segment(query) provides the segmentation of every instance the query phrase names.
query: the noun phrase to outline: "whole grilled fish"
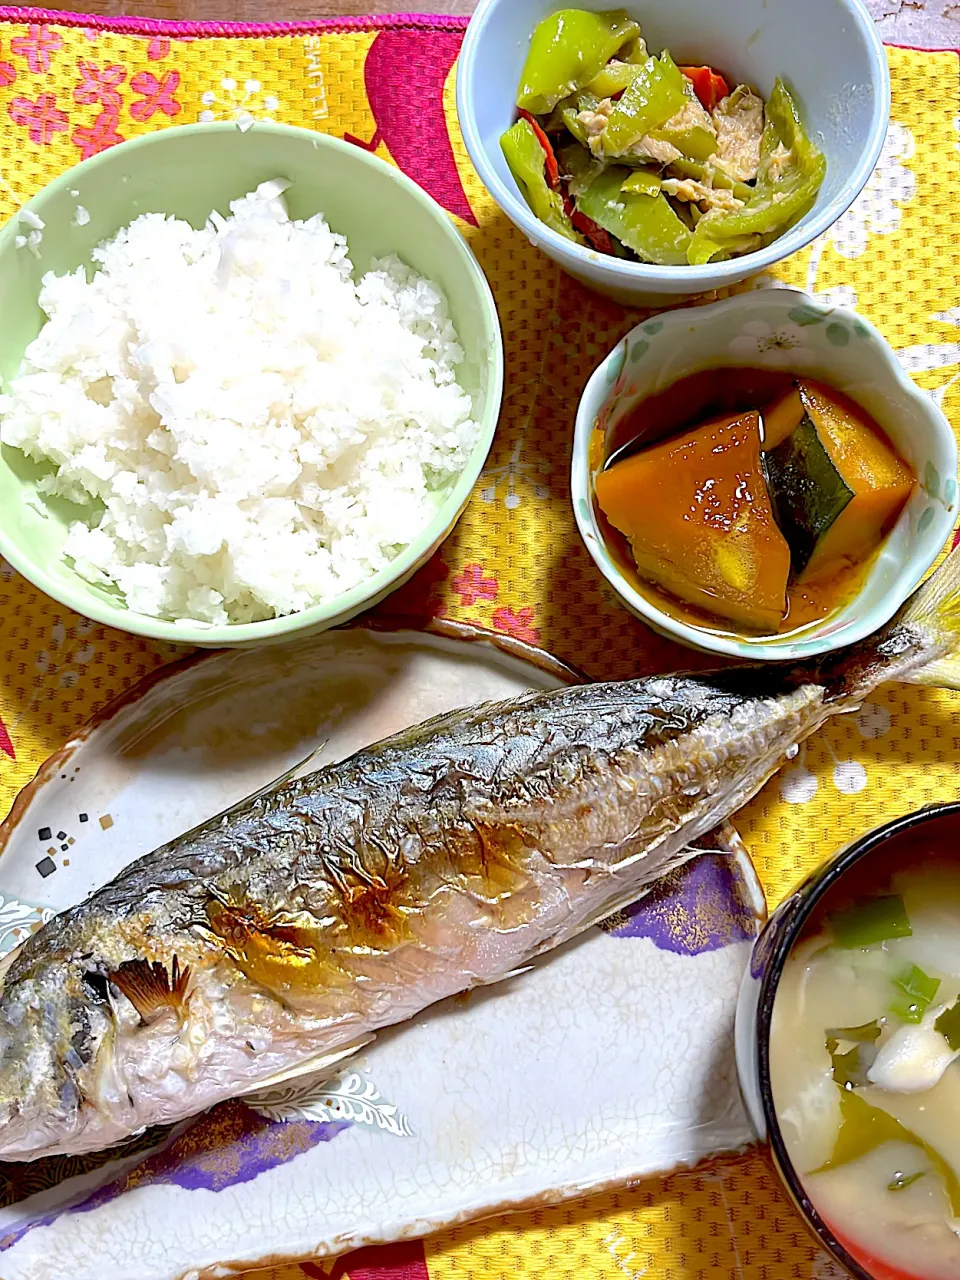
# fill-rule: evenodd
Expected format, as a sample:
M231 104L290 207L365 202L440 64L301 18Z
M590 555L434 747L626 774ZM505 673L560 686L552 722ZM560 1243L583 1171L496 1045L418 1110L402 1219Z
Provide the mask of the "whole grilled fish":
M456 992L501 979L641 895L646 886L691 855L691 846L751 798L803 738L887 680L960 687L960 554L956 552L878 636L817 664L754 667L568 688L443 715L301 780L279 784L139 860L87 901L55 918L25 943L8 968L0 997L0 1159L22 1159L108 1147L148 1125L178 1121L217 1103L329 1065L383 1029Z

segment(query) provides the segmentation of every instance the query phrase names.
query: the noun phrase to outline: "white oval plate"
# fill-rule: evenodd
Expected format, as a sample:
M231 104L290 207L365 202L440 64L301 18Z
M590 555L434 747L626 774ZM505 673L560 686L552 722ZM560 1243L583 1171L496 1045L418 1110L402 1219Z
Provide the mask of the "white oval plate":
M239 1102L217 1107L157 1149L91 1168L77 1159L2 1166L19 1201L0 1210L0 1272L6 1280L164 1280L323 1255L418 1234L513 1207L543 1204L692 1163L707 1155L742 1147L753 1136L739 1099L733 1051L733 1020L739 980L763 911L763 898L742 845L733 856L705 854L643 902L538 963L522 977L441 1004L411 1023L387 1032L332 1080L274 1092L258 1112ZM322 761L335 761L395 731L454 707L577 680L575 672L521 643L441 622L433 633L348 629L285 647L223 652L186 661L141 684L48 762L19 798L0 832L0 954L50 914L77 903L134 859L263 786L324 742Z

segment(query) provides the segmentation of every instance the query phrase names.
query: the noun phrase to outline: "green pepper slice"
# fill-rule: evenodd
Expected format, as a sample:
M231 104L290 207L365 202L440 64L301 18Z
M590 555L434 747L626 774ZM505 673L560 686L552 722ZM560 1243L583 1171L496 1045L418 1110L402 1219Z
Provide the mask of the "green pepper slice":
M546 155L540 142L528 121L521 119L501 136L501 147L508 165L530 208L540 221L563 236L578 243L582 243L565 210L562 196L550 187L545 176Z
M683 156L696 161L705 162L716 152L718 144L716 134L701 125L670 127L669 124L650 131L650 135L654 140L668 142L679 150Z
M611 166L604 170L577 199L578 209L636 253L642 260L660 265L678 265L684 262L691 233L662 194L650 195L622 191L623 184L631 176L629 169L622 166Z
M812 208L826 172L826 162L803 128L796 105L782 82L778 79L766 107L767 121L761 143L760 166L755 190L743 208L729 213L714 212L704 217L698 225L689 249L689 260L692 265L704 265L724 251L732 240L751 234L775 240Z
M589 148L589 136L585 127L579 120L579 114L576 107L564 107L560 113L564 124L571 136L584 148Z
M745 203L751 199L754 193L754 188L734 178L718 167L708 162L701 162L684 157L672 162L669 168L671 176L692 178L710 187L732 191L735 197Z
M559 101L590 82L621 48L640 33L639 25L623 10L595 13L573 9L563 9L541 21L534 31L518 89L517 106L536 115L549 113Z
M689 85L689 81L684 78L687 100L679 112L664 123L651 131L652 138L670 143L686 157L695 161L706 162L718 149L717 131L710 115L703 107Z
M621 187L621 191L625 193L640 194L650 196L656 196L661 190L661 180L658 174L647 169L637 169L626 178Z
M588 188L604 169L601 162L593 158L590 152L574 142L569 142L558 150L557 157L561 173L569 179L569 194L575 198Z
M596 95L598 99L612 98L617 94L625 91L642 72L642 64L635 64L624 62L612 62L602 69L586 86L588 92Z
M652 130L663 124L680 111L687 101L683 77L668 53L664 52L659 59L652 57L640 66L640 73L627 88L611 112L604 130L600 136L604 153L608 156L620 155Z

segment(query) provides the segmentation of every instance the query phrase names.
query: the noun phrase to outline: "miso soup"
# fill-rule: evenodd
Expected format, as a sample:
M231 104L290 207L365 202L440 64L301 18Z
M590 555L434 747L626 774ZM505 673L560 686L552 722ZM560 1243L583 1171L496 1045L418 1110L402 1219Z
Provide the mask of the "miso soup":
M960 1269L960 867L932 852L887 875L881 862L855 866L826 899L787 960L777 989L770 1034L772 1096L786 1149L811 1203L836 1237L869 1272L922 1280L957 1280Z

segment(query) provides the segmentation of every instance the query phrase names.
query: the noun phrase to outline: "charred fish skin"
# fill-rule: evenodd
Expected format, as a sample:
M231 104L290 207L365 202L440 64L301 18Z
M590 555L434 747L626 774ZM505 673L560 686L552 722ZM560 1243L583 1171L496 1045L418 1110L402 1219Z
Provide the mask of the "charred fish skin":
M661 677L555 691L441 716L308 777L264 792L134 863L108 885L28 939L6 974L0 994L0 1158L26 1158L107 1147L145 1126L175 1121L341 1055L349 1046L457 991L498 980L632 900L759 790L796 743L887 678L959 686L960 562L955 554L883 635L826 663Z

